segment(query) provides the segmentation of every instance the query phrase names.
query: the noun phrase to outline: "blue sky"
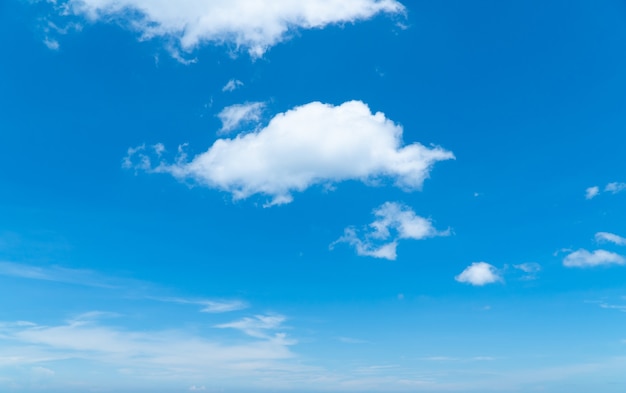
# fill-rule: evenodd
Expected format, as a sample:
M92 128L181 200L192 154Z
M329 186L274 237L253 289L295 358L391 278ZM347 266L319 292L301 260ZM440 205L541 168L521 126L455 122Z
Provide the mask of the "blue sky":
M12 392L407 392L623 392L626 384L626 224L626 132L626 8L621 1L398 1L392 0L262 1L12 0L0 2L0 25L3 50L0 77L0 390Z

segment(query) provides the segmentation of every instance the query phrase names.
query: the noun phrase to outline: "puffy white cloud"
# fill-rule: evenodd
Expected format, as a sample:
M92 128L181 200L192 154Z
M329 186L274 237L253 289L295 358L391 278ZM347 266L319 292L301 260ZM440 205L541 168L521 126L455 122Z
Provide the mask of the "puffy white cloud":
M580 249L569 254L563 259L563 265L567 267L592 267L606 265L611 265L615 264L620 265L626 264L626 259L622 256L618 254L604 250L597 250L590 252L584 249Z
M259 122L265 105L263 102L254 102L250 103L238 104L226 107L217 115L222 123L222 127L219 132L222 133L227 133L245 124L253 122Z
M598 242L608 242L613 243L617 245L626 245L626 238L620 236L612 233L604 232L599 232L595 234L595 240Z
M409 207L396 202L387 202L372 211L376 218L371 224L362 238L357 234L357 230L353 227L346 228L342 237L331 244L331 250L337 243L347 243L354 247L358 255L393 260L397 258L397 245L399 239L413 239L417 240L439 236L446 236L450 234L450 230L438 231L433 225L431 220L419 216Z
M347 180L357 180L372 185L384 179L391 179L396 186L406 191L419 190L436 162L455 158L453 153L437 146L426 147L418 142L403 146L402 127L389 120L380 112L372 114L368 106L361 101L351 101L337 106L315 102L304 105L274 116L266 126L254 132L239 135L231 139L219 139L205 152L196 156L190 162L182 150L174 163L161 162L157 165L152 164L145 148L129 149L129 155L123 160L125 168L132 167L154 173L168 173L181 180L192 179L199 184L231 193L236 200L259 194L270 196L269 206L293 201L292 193L320 184L327 185Z
M588 199L588 200L593 198L598 195L600 191L598 186L594 186L586 189L585 198Z
M230 79L227 83L222 89L223 92L231 92L244 85L244 83L239 80L234 79Z
M380 13L398 14L404 12L404 6L396 0L322 0L312 1L290 0L95 0L59 0L54 2L63 15L76 15L95 22L109 22L114 21L138 32L143 40L159 37L188 52L204 43L228 44L240 48L245 48L254 57L261 56L270 47L288 38L294 30L322 28L330 24L350 23L371 18Z
M484 262L474 262L455 277L456 281L469 284L476 286L483 286L487 284L495 283L501 281L502 279L497 269L491 264Z

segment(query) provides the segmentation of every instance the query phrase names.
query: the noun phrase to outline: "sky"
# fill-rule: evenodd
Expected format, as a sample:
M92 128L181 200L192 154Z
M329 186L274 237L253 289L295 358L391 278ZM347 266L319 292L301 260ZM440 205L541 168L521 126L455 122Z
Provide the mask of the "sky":
M533 0L496 1L346 0L5 0L0 2L0 271L0 392L218 393L307 392L623 392L626 387L626 132L626 5L623 1Z

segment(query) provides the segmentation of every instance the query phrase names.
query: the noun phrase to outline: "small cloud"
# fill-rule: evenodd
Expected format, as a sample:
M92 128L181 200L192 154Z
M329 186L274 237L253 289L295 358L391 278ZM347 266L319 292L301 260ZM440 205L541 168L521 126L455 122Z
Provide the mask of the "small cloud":
M484 262L475 262L468 266L465 270L455 277L456 281L469 284L476 286L482 286L502 281L502 278L499 274L498 270L491 264Z
M246 317L237 321L216 325L213 327L222 329L227 328L237 329L252 337L259 338L270 338L264 331L269 330L275 330L281 328L282 323L286 320L286 317L279 315L257 315L252 318Z
M618 254L604 250L597 250L590 252L584 249L580 249L569 254L564 258L563 263L564 267L577 267L581 268L611 265L621 265L626 264L626 259L622 256Z
M616 194L622 191L626 190L626 183L618 182L613 182L606 185L604 191L606 192L610 192L614 194Z
M222 88L222 92L231 92L244 85L242 81L234 79L232 79L227 82L227 84Z
M102 319L116 318L121 316L120 314L112 312L100 311L92 311L83 313L69 320L68 323L73 326L77 326L89 324L98 321Z
M152 146L152 147L154 151L157 156L161 156L165 151L166 150L163 144L162 143L158 143Z
M226 107L217 115L222 123L222 126L218 133L227 133L236 129L242 125L254 122L259 122L264 108L265 108L265 103L261 102L251 102L253 103L237 104Z
M377 219L370 224L363 238L359 237L355 228L349 227L344 230L344 235L330 245L331 250L337 243L347 243L356 249L357 255L394 260L398 257L396 252L398 241L404 239L410 239L419 240L439 236L446 236L450 235L450 230L440 231L433 226L431 220L416 215L411 208L397 202L387 202L372 211Z
M201 386L193 385L189 387L189 391L205 391L206 389L206 387L205 386Z
M626 238L619 236L618 235L606 232L599 232L595 234L595 240L600 243L607 242L613 243L621 246L626 245Z
M520 270L525 273L526 273L522 278L522 279L527 280L532 280L536 279L536 276L542 269L541 265L537 263L531 262L527 262L529 263L525 263L514 265L514 268Z
M622 312L626 312L626 305L615 305L603 303L601 303L600 306L601 308L606 309L613 310L617 310Z
M405 295L403 293L399 293L397 296L398 301L399 300L403 300L405 299Z
M43 40L44 45L45 45L48 49L56 51L57 50L60 48L60 45L58 41L54 39L47 37Z
M603 192L607 193L616 194L626 190L626 183L620 182L611 182L604 187ZM594 186L595 187L590 187L586 189L586 193L585 198L589 200L599 195L600 191L600 187Z
M588 201L598 195L600 191L598 186L594 186L586 189L585 197Z

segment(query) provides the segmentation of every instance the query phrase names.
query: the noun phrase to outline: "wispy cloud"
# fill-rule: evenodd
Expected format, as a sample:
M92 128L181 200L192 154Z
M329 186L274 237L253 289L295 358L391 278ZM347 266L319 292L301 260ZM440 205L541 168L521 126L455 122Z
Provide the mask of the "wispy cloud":
M521 271L526 274L521 278L524 280L534 280L537 278L537 274L543 269L539 263L532 262L525 263L513 265L514 268Z
M218 132L223 134L230 132L246 124L259 122L264 108L265 108L265 103L261 102L250 102L252 103L237 104L226 107L217 115L222 123L222 127Z
M243 86L245 84L241 81L236 79L230 79L222 89L222 92L231 92Z
M600 243L607 242L616 244L621 246L626 245L626 238L620 236L612 233L604 232L599 232L595 234L595 240Z
M222 313L241 310L250 306L246 302L239 300L220 300L184 298L176 297L148 297L149 299L157 301L181 304L189 304L202 306L201 312L210 313Z
M0 262L0 275L29 279L49 281L104 288L116 288L120 285L107 277L90 270L72 269L56 266L43 267L27 265L10 262Z
M104 275L94 271L77 269L71 269L57 266L41 267L9 262L0 262L0 275L32 280L40 280L107 289L115 289L120 296L131 299L150 300L171 303L196 305L201 306L200 312L211 313L223 313L245 309L250 306L245 301L234 299L216 299L158 296L154 293L164 292L157 285L139 280Z
M474 262L455 277L456 281L469 284L476 286L482 286L502 281L502 278L497 268L489 263L483 262Z
M237 329L252 337L261 338L267 338L272 337L266 333L268 332L282 328L282 323L287 319L281 315L257 315L253 317L248 317L235 321L227 323L215 325L216 328L224 329L226 328ZM275 336L282 336L278 334Z
M249 335L239 343L227 345L198 334L182 330L152 331L148 329L133 330L113 327L101 323L99 313L88 313L79 317L80 324L75 319L59 325L19 324L0 324L0 341L3 341L3 350L0 356L0 364L37 364L43 361L74 359L80 359L112 364L118 367L146 368L182 372L193 375L202 374L218 376L222 372L230 371L235 374L242 366L256 368L258 372L277 366L274 362L296 356L288 349L295 342L282 336L265 337Z
M349 227L344 230L344 235L330 245L331 250L336 244L346 243L354 247L358 255L395 260L397 256L396 252L398 241L404 239L412 239L417 240L439 236L446 236L450 235L450 230L439 231L434 227L431 220L417 215L410 207L396 202L387 202L373 210L373 214L376 218L368 227L364 234L361 238L354 227Z

